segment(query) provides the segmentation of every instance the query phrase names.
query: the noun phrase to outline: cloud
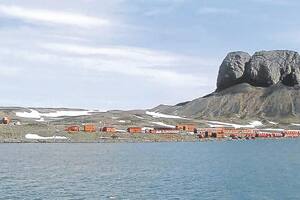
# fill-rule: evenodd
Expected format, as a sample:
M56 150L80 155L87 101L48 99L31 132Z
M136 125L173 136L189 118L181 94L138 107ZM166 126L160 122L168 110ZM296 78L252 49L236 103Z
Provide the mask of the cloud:
M238 10L224 8L208 7L204 7L200 8L197 12L198 14L205 15L211 14L214 15L231 14L237 14L238 12Z
M154 16L158 16L162 15L169 14L175 10L174 7L168 7L164 8L155 8L148 10L144 12L144 15L150 17Z
M198 55L215 57L215 49L211 55L211 46L206 47L206 43L210 38L199 32L199 20L189 19L189 15L178 15L177 11L186 12L189 5L180 5L187 3L183 0L157 0L149 2L109 0L103 2L94 0L84 3L77 1L60 1L46 0L41 2L17 0L9 3L0 2L0 16L2 24L0 31L2 48L0 50L0 68L0 76L6 84L1 87L9 92L2 102L10 104L15 102L19 105L30 105L79 106L94 106L114 108L122 107L141 108L162 103L173 103L194 98L208 92L214 85L215 72L218 60L203 59ZM166 20L174 17L175 25L169 24L166 30ZM145 19L145 15L156 16L155 20ZM187 30L185 26L190 26Z
M275 42L284 46L283 48L286 48L286 46L295 47L296 47L297 51L299 49L298 47L300 43L300 28L299 30L295 29L291 29L293 30L286 30L278 32L274 32L274 33L270 35L266 35L266 38L270 40L273 44Z
M70 44L47 43L40 46L50 50L57 51L85 56L104 56L110 58L114 58L125 59L131 61L139 62L140 61L150 63L160 62L163 63L168 63L175 60L173 55L169 53L161 51L155 51L144 48L140 48L128 46L116 46L98 47L86 46L82 45Z
M144 15L149 17L165 15L169 15L176 11L177 9L181 7L184 2L183 0L168 0L164 1L159 1L161 4L149 9L145 10Z
M191 73L184 73L178 69L193 65L210 67L216 63L192 57L161 51L128 46L116 46L96 47L74 44L45 43L40 45L43 50L39 52L47 52L47 56L40 53L31 56L27 55L22 57L32 62L32 59L47 59L44 61L54 62L55 60L61 65L70 67L74 69L74 67L88 71L91 73L98 72L103 73L103 72L112 74L114 73L118 74L145 78L149 81L172 86L195 86L195 87L207 85L209 81L205 74L198 76Z
M275 5L291 5L295 3L295 1L291 0L250 0L257 3L263 3Z
M0 66L0 77L12 77L16 76L20 73L21 69L16 67L10 67Z
M35 9L25 8L17 6L14 6L0 5L0 13L6 16L32 22L40 22L58 24L76 26L82 27L86 28L99 26L111 24L109 23L111 22L105 19L102 19L95 17L88 16L80 14L76 14L65 12L57 11L53 11L42 9Z

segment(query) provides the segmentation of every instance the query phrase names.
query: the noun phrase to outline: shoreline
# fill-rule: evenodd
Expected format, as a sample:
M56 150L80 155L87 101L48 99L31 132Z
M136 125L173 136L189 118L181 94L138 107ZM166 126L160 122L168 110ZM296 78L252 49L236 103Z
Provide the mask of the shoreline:
M290 140L297 139L299 138L284 137L282 138L264 138L248 139L250 140L244 139L233 139L229 138L217 139L208 138L210 139L200 139L194 138L194 140L145 140L121 139L123 140L117 139L98 140L92 141L79 141L51 140L17 140L13 139L3 140L0 141L0 145L3 144L56 144L93 144L102 143L114 144L135 143L186 143L184 142L192 143L213 142L242 142L259 140L277 140L275 141L284 140Z
M278 137L270 133L267 135L256 134L259 136L253 136L254 133L234 133L238 130L231 130L231 132L213 135L212 133L205 136L202 130L197 133L187 132L182 131L178 133L134 133L122 132L112 133L100 131L92 132L78 131L80 132L69 132L65 131L65 125L20 125L16 126L10 125L2 125L0 128L0 143L4 144L13 143L17 144L18 143L146 143L177 142L217 142L233 141L256 140L282 140L292 138L293 135L286 135L280 134L282 137ZM233 134L232 131L235 131ZM298 138L299 134L297 134Z

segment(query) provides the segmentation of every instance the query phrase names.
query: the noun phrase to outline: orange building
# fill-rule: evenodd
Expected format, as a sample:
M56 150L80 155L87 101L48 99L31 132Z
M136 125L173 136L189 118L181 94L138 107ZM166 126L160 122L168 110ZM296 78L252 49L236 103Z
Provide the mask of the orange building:
M68 133L79 132L80 131L80 127L78 126L70 126L66 128L65 131L70 132Z
M299 137L300 135L300 130L287 130L283 131L284 138L285 137Z
M218 131L216 132L212 132L212 137L215 138L224 138L225 136L224 132L222 131Z
M142 128L140 127L129 127L127 130L127 132L132 133L141 133L142 132Z
M195 133L198 133L198 136L201 138L213 137L214 138L223 138L225 137L224 128L202 128L200 129L196 129Z
M255 137L262 138L267 138L272 137L272 133L268 132L266 132L258 131L255 136Z
M196 130L196 125L194 124L178 124L176 127L177 130L186 131L190 132L194 132L195 128Z
M11 120L10 119L9 117L5 117L2 119L2 123L5 124L9 124Z
M266 132L261 131L257 131L255 137L260 137L264 138L271 137L284 137L284 135L282 131L276 132L268 132L264 131Z
M115 133L117 131L115 127L104 127L100 130L104 132Z
M253 129L248 129L242 128L238 129L230 128L224 128L224 134L227 136L236 135L234 136L241 137L255 137L257 130Z
M87 124L85 125L84 126L84 131L87 132L96 132L96 126L91 124Z

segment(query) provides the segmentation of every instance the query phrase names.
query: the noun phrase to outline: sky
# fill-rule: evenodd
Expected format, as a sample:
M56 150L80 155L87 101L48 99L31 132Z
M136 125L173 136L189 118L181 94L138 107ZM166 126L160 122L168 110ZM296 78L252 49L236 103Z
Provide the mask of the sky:
M203 96L215 90L219 65L229 51L245 51L251 53L262 50L285 49L299 51L300 41L300 2L296 0L234 0L230 1L218 0L45 0L1 0L0 5L0 75L1 85L0 106L50 107L63 107L97 109L103 110L120 109L126 110L151 108L161 104L174 104Z

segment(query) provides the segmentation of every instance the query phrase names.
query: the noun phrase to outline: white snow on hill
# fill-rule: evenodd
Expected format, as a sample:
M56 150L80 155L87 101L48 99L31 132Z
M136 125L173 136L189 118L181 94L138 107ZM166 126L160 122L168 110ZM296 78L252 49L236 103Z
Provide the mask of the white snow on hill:
M296 126L300 126L300 124L293 123L290 125Z
M126 133L127 131L126 130L118 129L115 131L122 133Z
M209 124L208 122L208 126L212 128L218 128L229 127L231 126L225 125L227 126L220 124Z
M58 111L46 113L41 113L36 110L32 109L30 109L30 112L16 112L16 116L24 118L27 118L40 119L44 117L54 118L61 117L72 117L79 116L90 115L92 111Z
M146 111L146 114L151 116L155 118L162 118L177 119L185 119L179 116L170 115L154 112Z
M142 131L150 130L153 130L155 128L151 127L144 127L143 126Z
M260 121L253 121L249 123L251 125L255 127L258 126L263 126L263 123Z
M269 123L274 125L278 125L279 123L271 121L268 121Z
M137 115L133 115L137 118L140 119L145 119L142 117Z
M246 125L237 124L229 123L214 121L206 121L208 122L210 127L222 127L223 124L223 127L230 126L234 128L253 128L261 126L263 126L262 122L258 121L253 121Z
M162 122L150 122L157 125L166 127L171 128L175 128L175 126L166 124Z
M39 122L44 122L46 120L43 118L41 118L35 121Z
M278 129L268 128L266 129L261 129L259 130L266 131L284 131L286 129Z
M43 140L58 139L62 139L64 140L69 138L62 136L56 136L46 137L40 136L36 134L26 134L25 137L26 139L30 139Z

